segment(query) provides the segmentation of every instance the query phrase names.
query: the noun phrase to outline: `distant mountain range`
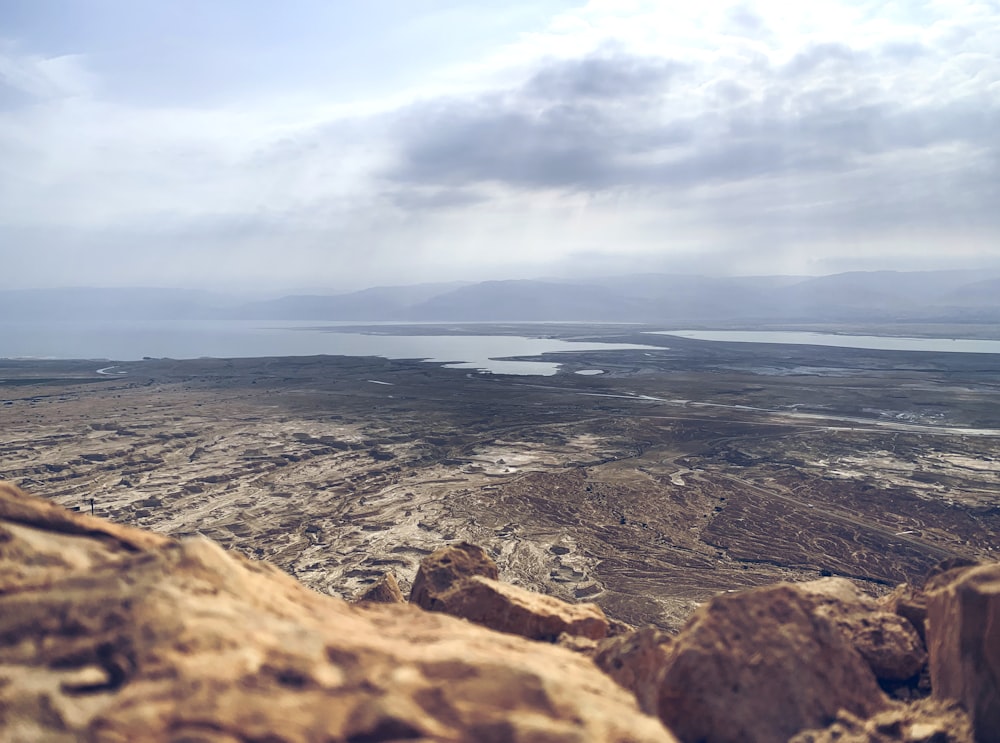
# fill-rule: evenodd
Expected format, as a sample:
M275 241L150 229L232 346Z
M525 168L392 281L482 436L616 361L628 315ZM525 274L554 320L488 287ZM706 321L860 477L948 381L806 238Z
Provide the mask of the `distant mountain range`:
M881 271L844 273L819 277L771 276L718 278L689 275L644 274L575 280L549 279L446 283L371 288L351 293L324 295L290 295L275 299L251 300L201 291L165 289L100 289L86 288L0 291L0 318L8 320L221 320L426 321L573 321L690 324L736 323L747 324L846 322L887 322L1000 323L1000 272L952 271L908 272Z

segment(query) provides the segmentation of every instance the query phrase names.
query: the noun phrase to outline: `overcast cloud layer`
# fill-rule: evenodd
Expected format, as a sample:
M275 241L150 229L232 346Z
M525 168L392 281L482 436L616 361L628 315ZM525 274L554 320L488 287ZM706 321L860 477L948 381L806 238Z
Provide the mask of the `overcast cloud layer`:
M0 10L0 286L117 285L353 288L376 284L650 270L734 274L1000 266L1000 3L994 0L749 2L602 1L486 4L443 0L139 2L131 0L5 0Z

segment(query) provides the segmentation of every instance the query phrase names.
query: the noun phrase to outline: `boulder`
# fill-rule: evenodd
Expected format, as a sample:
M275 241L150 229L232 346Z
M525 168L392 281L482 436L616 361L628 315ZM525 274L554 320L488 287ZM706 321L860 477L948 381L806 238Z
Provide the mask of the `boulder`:
M824 578L819 580L797 584L797 588L809 598L813 605L812 611L833 621L868 664L879 681L904 681L916 677L928 660L924 645L917 631L907 618L881 609L877 601L863 593L851 582L842 578Z
M545 642L555 642L562 634L600 640L608 635L608 622L601 608L591 603L571 604L549 596L534 593L520 587L476 575L457 582L448 590L437 594L432 603L433 610L459 617L495 630Z
M610 617L608 619L609 626L608 633L608 638L629 634L637 630L635 627L623 621Z
M984 563L974 559L962 557L953 557L940 562L928 571L924 578L922 589L925 593L943 587L954 580L962 573L970 568L979 566Z
M634 694L641 710L649 714L658 714L659 685L667 660L671 636L653 627L648 627L630 633L612 637L600 642L593 656L594 663L620 685Z
M384 574L371 586L364 591L355 601L359 602L384 603L406 603L394 574L390 572Z
M0 514L14 514L16 519L0 518L0 739L62 741L359 741L624 741L672 743L676 740L658 721L639 712L632 697L609 679L584 656L405 605L353 604L308 590L272 566L229 553L202 537L177 541L63 511L11 488L0 488Z
M561 633L556 639L555 644L579 654L592 658L598 649L598 641L585 637L565 633Z
M978 743L1000 743L1000 564L990 564L954 571L951 582L939 583L927 595L927 638L930 661L931 683L934 697L959 700L968 710Z
M838 714L836 721L826 729L805 731L794 736L788 743L973 743L972 728L967 715L958 703L924 699L909 705L900 705L878 713L868 719L862 719L845 712Z
M591 639L602 639L608 635L609 623L602 610L593 603L572 604L500 582L497 566L481 547L464 542L439 549L423 559L416 575L410 595L410 602L428 611L441 612L465 619L499 631L554 643L562 634Z
M922 642L926 643L925 625L927 612L927 601L925 592L908 584L900 584L890 593L882 597L878 601L879 608L903 617L909 621L917 632Z
M462 579L474 576L481 576L495 580L499 579L499 573L496 564L481 547L465 542L440 548L422 560L411 589L409 601L424 609L432 611L436 609L435 602L437 595L450 589L454 583Z
M890 705L866 662L829 618L814 613L815 600L792 584L779 585L718 596L699 608L669 646L659 687L658 710L660 718L682 741L714 743L785 743L789 737L805 729L829 725L841 709L866 718Z

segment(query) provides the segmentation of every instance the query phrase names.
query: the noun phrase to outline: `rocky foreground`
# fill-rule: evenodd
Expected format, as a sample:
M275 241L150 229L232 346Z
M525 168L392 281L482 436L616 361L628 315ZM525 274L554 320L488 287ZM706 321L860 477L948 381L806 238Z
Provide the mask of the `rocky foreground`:
M878 601L838 578L722 594L700 607L677 635L609 620L595 604L571 604L504 583L487 553L467 543L444 547L423 560L407 602L390 574L353 604L311 591L274 567L224 550L205 538L174 539L75 513L0 482L0 739L10 741L495 741L922 742L1000 742L1000 565L944 565L919 589L905 585Z

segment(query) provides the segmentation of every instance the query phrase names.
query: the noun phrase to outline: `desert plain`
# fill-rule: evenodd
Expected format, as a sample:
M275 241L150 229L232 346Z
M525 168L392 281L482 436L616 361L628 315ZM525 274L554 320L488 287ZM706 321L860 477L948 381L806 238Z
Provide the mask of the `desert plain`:
M0 477L80 511L176 536L201 534L252 558L269 560L316 591L351 598L391 570L406 589L422 557L446 542L468 539L494 555L506 580L565 599L595 601L618 620L676 630L698 603L721 591L825 575L846 576L876 595L905 580L916 582L937 563L948 558L997 559L1000 538L1000 356L716 342L643 334L636 326L532 325L534 335L659 346L655 349L555 354L544 359L562 364L554 377L491 374L414 360L332 356L130 361L0 360ZM451 326L397 332L483 333L484 326ZM523 333L523 328L496 325L489 333Z

